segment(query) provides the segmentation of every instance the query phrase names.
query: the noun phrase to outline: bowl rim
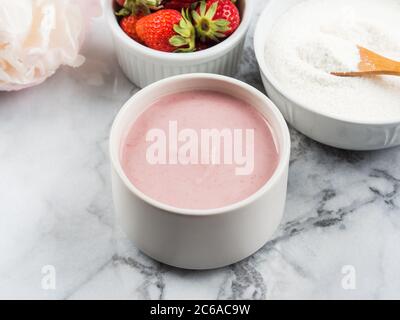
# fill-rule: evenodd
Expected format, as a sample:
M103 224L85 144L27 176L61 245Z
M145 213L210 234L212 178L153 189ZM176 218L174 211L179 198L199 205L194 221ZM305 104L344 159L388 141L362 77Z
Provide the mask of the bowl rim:
M109 142L109 149L112 167L127 188L137 197L148 204L167 213L188 216L201 216L203 217L229 213L241 209L250 205L256 201L265 194L285 176L285 173L289 166L291 147L290 133L286 122L282 114L273 102L266 96L258 90L248 84L236 79L222 75L207 73L194 73L175 76L164 79L154 83L146 87L135 94L127 101L118 113L112 125ZM134 107L134 101L139 97L143 95L150 95L151 92L162 86L171 86L174 82L182 80L192 80L192 79L215 80L227 82L231 86L238 86L246 90L263 102L263 106L270 110L277 121L282 137L279 163L270 179L260 188L254 193L245 199L230 205L213 209L189 209L179 208L163 203L152 198L139 190L129 179L122 168L119 154L113 150L117 150L121 147L114 144L120 142L115 135L118 127L120 126L127 110Z
M254 4L253 0L240 0L245 2L245 9L241 19L241 23L235 32L225 40L212 47L202 51L180 54L182 53L174 53L164 52L149 48L135 41L123 32L118 23L115 14L114 7L115 0L105 0L104 9L109 26L116 37L132 50L150 58L162 60L168 62L197 62L200 60L207 60L215 58L215 57L223 54L232 47L236 45L245 35L251 23Z
M284 0L270 0L262 12L257 22L254 37L254 43L255 55L262 74L279 93L296 106L304 109L311 113L348 124L359 125L375 126L396 125L400 123L400 117L396 120L386 121L382 120L378 121L362 120L356 120L349 117L332 115L327 112L320 111L320 112L300 102L294 97L283 89L279 81L275 78L267 64L265 57L265 49L268 39L266 36L270 30L266 30L263 24L272 8L279 2Z

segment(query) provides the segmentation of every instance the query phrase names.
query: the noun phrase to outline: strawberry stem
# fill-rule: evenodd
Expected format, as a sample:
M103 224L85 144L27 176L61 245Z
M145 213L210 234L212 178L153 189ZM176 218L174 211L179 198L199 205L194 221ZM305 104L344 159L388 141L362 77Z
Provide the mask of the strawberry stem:
M220 19L214 20L214 17L217 11L219 3L215 1L207 10L207 6L205 1L201 1L199 11L193 10L192 14L196 30L198 35L202 42L204 42L208 39L218 42L220 38L225 38L225 32L230 30L230 22L224 19Z
M191 52L195 51L196 44L195 43L196 36L195 29L190 19L189 10L182 9L182 18L179 23L174 25L174 31L178 34L170 38L169 43L173 46L178 48L174 52L180 53L187 52Z

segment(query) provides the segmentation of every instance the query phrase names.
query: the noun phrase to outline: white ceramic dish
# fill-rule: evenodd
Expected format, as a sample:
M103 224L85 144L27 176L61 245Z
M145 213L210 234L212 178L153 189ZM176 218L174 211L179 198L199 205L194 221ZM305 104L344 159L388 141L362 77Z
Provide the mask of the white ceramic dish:
M121 110L116 118L111 131L110 144L113 195L117 219L122 228L139 249L150 256L164 263L178 267L192 269L211 269L231 264L247 257L258 250L270 239L280 222L283 214L286 196L290 150L290 137L286 122L277 108L267 97L249 85L234 79L223 76L210 74L189 74L166 79L150 85L132 97ZM175 208L153 200L138 190L129 180L121 167L120 158L121 143L132 123L144 110L160 97L194 89L213 90L230 94L248 102L259 110L269 122L275 135L280 155L279 165L271 179L255 194L243 201L220 209L210 210L186 210Z
M400 121L385 122L374 122L350 121L344 114L342 118L330 116L321 112L317 112L305 105L300 104L284 90L269 69L265 59L265 48L268 44L267 36L278 20L288 9L305 0L271 0L261 15L259 19L254 38L255 51L258 63L260 67L262 80L268 95L275 103L279 108L288 122L299 131L310 138L327 145L344 149L355 150L371 150L382 149L400 145Z
M120 27L114 14L115 8L113 0L106 0L105 5L105 12L114 41L114 45L119 63L122 69L126 75L133 83L142 88L154 82L171 76L188 73L213 73L231 76L237 72L242 54L247 31L250 25L252 14L254 4L252 0L238 0L238 6L241 12L242 20L240 26L229 38L217 45L207 50L191 53L180 54L174 53L167 53L154 50L140 44L134 41L125 34Z

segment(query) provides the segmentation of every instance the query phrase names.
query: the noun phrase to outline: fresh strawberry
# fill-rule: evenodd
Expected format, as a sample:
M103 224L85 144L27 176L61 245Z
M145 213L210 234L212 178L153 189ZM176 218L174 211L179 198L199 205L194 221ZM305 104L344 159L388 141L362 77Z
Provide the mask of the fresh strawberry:
M192 7L191 6L196 4L200 0L165 0L163 4L163 6L167 9L174 9L180 11L183 9L187 9Z
M120 20L120 25L124 32L133 39L141 43L142 42L138 36L136 30L136 25L140 18L144 17L143 16L151 13L150 9L151 9L156 5L160 5L161 0L117 0L117 2L122 8L115 14L122 17Z
M195 30L187 11L182 10L182 14L175 10L169 9L162 9L140 19L136 25L136 30L139 37L147 47L157 50L167 52L191 52L195 50Z
M136 16L132 15L128 15L130 16L123 17L120 22L120 25L123 31L130 37L138 42L142 42L139 37L136 30L136 25L138 21L142 18L142 15Z
M227 37L233 33L239 26L241 20L239 11L235 4L230 0L209 0L205 1L202 1L198 9L192 11L195 27L198 35L203 42L209 39L214 41L218 41L218 39Z

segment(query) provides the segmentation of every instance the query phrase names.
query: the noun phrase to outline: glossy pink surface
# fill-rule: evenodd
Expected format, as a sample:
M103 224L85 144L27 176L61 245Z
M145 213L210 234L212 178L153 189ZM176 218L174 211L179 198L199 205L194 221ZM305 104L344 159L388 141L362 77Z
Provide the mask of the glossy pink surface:
M278 164L279 156L270 127L265 119L250 105L229 95L210 91L194 91L170 95L162 98L149 107L132 125L125 139L122 143L121 156L121 161L124 172L135 187L151 198L174 207L188 209L214 209L224 207L244 200L259 190L272 176ZM217 164L181 164L179 160L182 155L182 147L188 140L169 140L171 136L170 126L171 122L177 123L178 135L184 129L190 129L197 134L199 145L198 149L199 163L205 157L200 142L204 143L201 133L203 129L228 129L232 134L232 143L221 143L219 150L221 163ZM167 164L150 164L146 155L154 141L146 141L146 137L151 129L161 129L166 134L167 148L166 154ZM247 162L253 164L251 173L244 175L238 175L237 169L245 165L236 161L236 157L232 157L232 164L225 160L225 145L240 150L243 155L247 155ZM234 138L234 130L242 129L242 149L237 146L238 140ZM254 143L247 143L246 136L246 130L254 130ZM168 151L172 145L172 157ZM253 153L248 151L247 147L252 147ZM171 164L171 159L175 159L175 163ZM173 147L175 141L177 141L176 147ZM231 154L235 154L233 149Z

